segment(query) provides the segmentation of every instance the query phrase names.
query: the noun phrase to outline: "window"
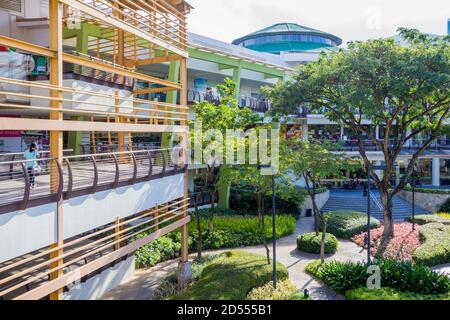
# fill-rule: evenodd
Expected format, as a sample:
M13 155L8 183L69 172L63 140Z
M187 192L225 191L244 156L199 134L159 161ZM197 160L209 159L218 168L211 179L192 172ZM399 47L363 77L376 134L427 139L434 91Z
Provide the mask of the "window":
M23 16L24 14L24 1L22 0L0 0L0 9L4 9L13 14Z

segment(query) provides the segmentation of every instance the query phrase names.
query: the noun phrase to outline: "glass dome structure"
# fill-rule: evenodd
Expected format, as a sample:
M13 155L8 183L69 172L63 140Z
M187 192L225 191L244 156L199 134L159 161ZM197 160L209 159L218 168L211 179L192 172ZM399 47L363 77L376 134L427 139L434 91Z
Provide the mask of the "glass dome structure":
M257 51L278 54L282 52L288 52L305 51L326 48L336 47L342 44L342 39L331 34L293 23L280 23L255 32L237 39L231 43Z

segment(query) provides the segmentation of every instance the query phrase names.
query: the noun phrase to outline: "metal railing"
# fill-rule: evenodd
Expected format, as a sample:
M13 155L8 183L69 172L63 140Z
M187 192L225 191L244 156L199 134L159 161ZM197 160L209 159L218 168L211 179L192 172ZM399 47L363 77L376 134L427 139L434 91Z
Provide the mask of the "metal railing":
M142 150L130 152L119 152L69 156L64 156L62 162L49 158L44 158L33 160L0 161L0 214L11 212L58 201L62 198L67 199L134 184L181 173L186 170L186 165L180 165L183 154L182 149L176 148L172 149L162 149Z
M332 151L359 151L358 141L353 139L347 140L339 140L326 140L333 144ZM439 139L432 143L426 150L450 150L450 140L443 139ZM407 141L401 150L416 150L421 147L425 140L420 139L414 139L416 140ZM367 151L383 151L380 147L371 140L363 140L363 145ZM388 146L392 149L394 139L390 139ZM379 140L382 144L384 140Z
M250 109L257 112L268 112L271 108L271 102L262 99L244 95L240 94L238 97L238 104L240 108L248 107ZM188 95L187 99L189 104L193 104L197 102L207 101L212 104L219 105L221 101L221 97L216 93L212 91L201 91L193 89L188 89L187 93Z
M383 207L376 196L375 196L373 192L371 192L370 190L369 195L372 201L380 211L383 211L384 209Z

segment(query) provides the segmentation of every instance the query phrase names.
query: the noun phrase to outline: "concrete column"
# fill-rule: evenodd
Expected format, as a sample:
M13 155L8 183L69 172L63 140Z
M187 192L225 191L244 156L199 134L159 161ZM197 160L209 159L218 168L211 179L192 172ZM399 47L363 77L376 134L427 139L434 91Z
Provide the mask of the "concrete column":
M396 167L396 186L400 184L400 167L398 164Z
M302 129L303 137L302 137L304 141L307 141L309 138L309 134L308 132L309 128L307 124L303 124L305 125L302 125Z
M432 161L432 182L433 186L440 186L440 158L433 158Z
M343 140L344 134L345 136L344 125L341 125L340 132L340 140Z
M375 137L378 141L380 138L380 128L378 124L375 128Z
M382 179L384 174L383 175L383 170L375 170L375 174L380 178L378 179ZM377 166L381 166L382 164L382 162L380 161L376 161L375 164Z
M168 80L176 83L179 82L180 76L180 62L178 61L171 61L169 67L169 75ZM173 136L171 132L163 132L161 138L161 147L164 148L171 148L173 145ZM167 94L166 99L166 103L174 104L178 103L177 102L178 95L176 91L169 91Z

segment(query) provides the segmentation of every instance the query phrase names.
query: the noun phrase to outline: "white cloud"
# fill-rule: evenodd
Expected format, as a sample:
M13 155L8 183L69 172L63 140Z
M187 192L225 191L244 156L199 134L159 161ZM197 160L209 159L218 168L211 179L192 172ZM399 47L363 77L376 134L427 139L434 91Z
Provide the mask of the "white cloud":
M351 40L365 40L371 38L386 37L394 35L398 27L414 27L424 32L436 34L447 34L447 20L450 16L450 0L444 0L317 0L279 0L275 1L261 0L188 0L195 8L189 16L188 27L190 31L221 40L229 42L239 37L279 22L292 22L332 33L344 39L344 42Z

